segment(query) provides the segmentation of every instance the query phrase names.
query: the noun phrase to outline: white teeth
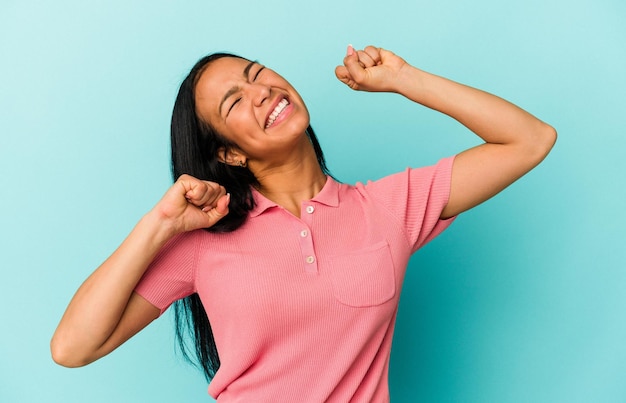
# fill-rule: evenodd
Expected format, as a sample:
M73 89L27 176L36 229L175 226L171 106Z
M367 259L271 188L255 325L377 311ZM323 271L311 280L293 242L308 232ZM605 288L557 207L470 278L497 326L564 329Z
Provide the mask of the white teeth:
M268 118L267 122L265 127L267 128L273 124L275 120L279 115L285 108L289 103L287 99L283 99L276 107L273 111Z

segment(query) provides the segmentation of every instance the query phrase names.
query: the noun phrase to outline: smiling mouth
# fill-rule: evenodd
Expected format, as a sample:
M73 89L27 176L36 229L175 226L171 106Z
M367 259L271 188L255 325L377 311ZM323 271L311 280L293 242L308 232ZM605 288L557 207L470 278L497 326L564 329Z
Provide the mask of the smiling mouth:
M289 104L289 102L287 99L283 99L277 105L269 116L266 122L265 127L266 129L270 127Z

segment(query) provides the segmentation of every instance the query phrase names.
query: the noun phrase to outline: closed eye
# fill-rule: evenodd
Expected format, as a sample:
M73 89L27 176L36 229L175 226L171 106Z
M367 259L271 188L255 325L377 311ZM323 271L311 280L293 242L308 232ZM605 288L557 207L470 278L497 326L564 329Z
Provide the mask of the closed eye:
M256 80L259 75L265 68L264 66L260 66L262 67L257 71L252 80L252 81L256 81Z
M227 117L231 111L240 100L241 102L241 98L242 97L238 98L231 104L226 113ZM264 66L260 66L259 70L253 76L251 81L253 82L258 78L260 74L265 68ZM234 87L231 91L234 93L238 90L234 89ZM253 61L250 65L250 66L255 63ZM228 93L227 95L225 98L228 98ZM249 68L245 69L248 70L248 69Z
M226 114L227 117L231 111L234 107L241 99L242 98L237 98L229 108Z

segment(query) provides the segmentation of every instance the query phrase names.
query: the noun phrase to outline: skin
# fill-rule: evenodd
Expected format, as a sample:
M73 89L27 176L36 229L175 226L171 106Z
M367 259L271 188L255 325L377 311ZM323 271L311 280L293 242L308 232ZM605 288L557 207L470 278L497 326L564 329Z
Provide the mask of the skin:
M450 198L440 217L448 218L474 207L501 191L544 159L556 140L555 130L520 108L498 97L420 70L388 50L370 46L357 51L350 46L342 64L335 69L336 77L353 90L375 92L395 92L410 100L448 115L462 123L485 142L458 154L453 165ZM283 78L271 70L238 58L217 59L205 69L198 82L196 90L197 113L237 146L219 151L219 158L226 164L246 163L259 180L259 191L298 217L302 200L310 199L321 190L326 180L316 160L314 151L304 132L310 122L308 111L297 91ZM51 343L52 356L57 363L70 367L85 365L109 353L158 317L159 310L133 291L152 259L167 241L178 233L211 226L228 213L229 196L221 185L183 175L139 222L119 247L80 287L71 301L54 334ZM266 127L267 118L281 98L287 98L290 104L272 126Z
M447 218L457 215L479 204L495 195L533 168L543 160L556 141L556 130L520 108L496 96L417 69L393 53L385 49L369 46L357 52L350 48L342 66L338 66L335 71L337 78L354 90L396 92L415 102L448 115L461 123L481 138L485 143L458 154L453 165L450 199L440 217Z
M309 113L300 95L285 79L269 68L237 58L221 58L208 66L198 81L196 89L196 107L200 117L210 122L217 131L238 147L220 151L221 159L227 163L237 165L240 161L245 163L258 179L260 185L257 189L267 197L281 205L295 215L300 216L300 201L310 199L321 190L327 179L318 165L314 150L305 133L309 123ZM281 99L287 99L289 104L273 124L266 129L267 118ZM214 94L231 94L226 100Z

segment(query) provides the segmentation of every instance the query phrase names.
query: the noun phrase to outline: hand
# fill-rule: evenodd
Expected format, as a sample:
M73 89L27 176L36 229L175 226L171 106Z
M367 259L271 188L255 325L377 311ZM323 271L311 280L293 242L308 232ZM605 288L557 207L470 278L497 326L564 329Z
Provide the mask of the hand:
M189 175L181 175L153 210L159 214L161 220L165 220L174 233L179 233L212 226L227 214L230 197L224 187L214 182L200 180Z
M336 67L335 72L338 79L354 90L377 92L398 92L401 70L405 68L408 64L401 58L390 51L384 49L371 46L367 46L364 50L357 51L350 45L343 61L344 65Z

